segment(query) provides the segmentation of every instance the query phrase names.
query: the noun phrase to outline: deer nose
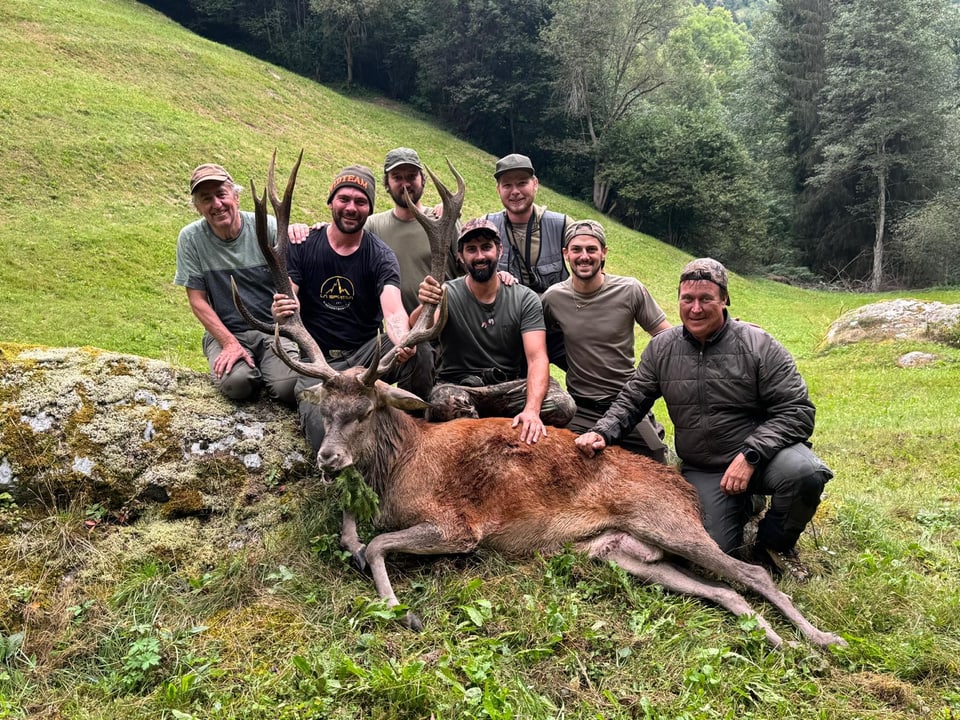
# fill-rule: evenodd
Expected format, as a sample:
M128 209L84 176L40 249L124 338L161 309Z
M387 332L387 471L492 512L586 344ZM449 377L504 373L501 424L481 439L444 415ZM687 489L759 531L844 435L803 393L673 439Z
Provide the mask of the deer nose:
M336 449L321 447L317 455L317 463L320 468L327 471L338 471L350 464L350 461L346 460L343 452Z

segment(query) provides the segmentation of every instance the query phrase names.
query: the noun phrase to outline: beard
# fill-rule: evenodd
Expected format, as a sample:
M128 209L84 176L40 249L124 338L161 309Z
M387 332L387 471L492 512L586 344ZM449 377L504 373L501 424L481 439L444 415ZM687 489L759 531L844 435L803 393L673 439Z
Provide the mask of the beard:
M349 235L361 231L367 217L354 216L356 217L348 217L341 213L333 212L333 221L340 232Z
M484 283L490 280L493 275L496 271L496 264L491 262L484 266L478 267L474 264L470 264L466 269L471 278L476 282L480 283Z
M578 278L582 280L590 280L597 276L603 269L603 263L595 264L575 265L572 269L573 274Z
M388 193L393 200L396 206L403 208L410 207L404 198L402 186L397 192L388 185ZM424 191L423 185L411 187L408 191L410 199L415 206L419 203Z

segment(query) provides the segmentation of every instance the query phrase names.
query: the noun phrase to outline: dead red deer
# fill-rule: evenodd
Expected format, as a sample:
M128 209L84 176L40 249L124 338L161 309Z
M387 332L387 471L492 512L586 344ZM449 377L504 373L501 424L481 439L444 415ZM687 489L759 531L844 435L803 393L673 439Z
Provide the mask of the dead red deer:
M735 589L720 582L709 580L676 563L676 557L749 589L775 605L815 645L847 644L841 637L815 628L774 583L766 570L725 555L702 527L696 492L675 469L612 446L589 460L576 449L572 432L555 429L533 446L521 442L509 419L463 419L437 424L426 423L402 411L427 407L420 398L376 380L395 361L391 353L369 367L336 372L324 360L323 355L296 315L279 330L299 344L308 362L290 364L303 374L324 380L306 392L311 401L320 404L326 433L316 461L323 470L332 474L354 465L380 496L378 525L385 530L363 547L353 518L346 512L341 542L356 558L369 564L378 594L390 607L398 605L384 561L390 553L432 554L465 553L481 546L512 554L557 551L569 544L591 556L612 561L639 578L675 592L708 599L739 616L753 616L772 644L779 646L784 641ZM445 207L440 221L417 215L432 241L435 277L442 278L443 256L462 205L465 184L451 165L459 186L454 196L430 173ZM290 177L282 204L276 197L272 161L267 185L278 219L278 237L284 238L299 160ZM409 346L431 338L441 324L430 328L434 309L426 308L406 341ZM270 249L264 231L260 244L282 289L283 256ZM257 200L258 228L265 227L265 201ZM421 622L411 611L404 620L407 626L419 630Z

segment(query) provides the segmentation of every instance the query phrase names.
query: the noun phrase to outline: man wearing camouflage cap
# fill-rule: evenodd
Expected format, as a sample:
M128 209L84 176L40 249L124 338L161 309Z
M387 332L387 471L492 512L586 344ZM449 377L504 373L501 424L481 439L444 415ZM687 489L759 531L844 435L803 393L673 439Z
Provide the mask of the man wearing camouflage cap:
M665 314L643 285L636 278L614 275L603 271L608 250L604 226L593 220L571 221L565 230L563 256L570 269L571 277L548 288L542 297L547 330L556 329L562 333L567 359L566 385L577 404L577 412L567 428L578 433L587 432L608 409L635 369L635 326L639 325L652 336L670 327ZM668 450L663 441L663 429L651 413L619 439L619 445L666 463Z
M458 239L458 257L468 274L441 285L428 274L421 283L419 297L422 304L439 303L446 294L447 320L439 338L441 359L438 371L438 384L430 394L429 420L443 421L459 417L512 417L514 426L519 428L521 442L534 443L547 433L545 425L564 426L576 412L573 400L550 375L541 302L532 290L520 284L505 285L498 274L497 267L502 245L496 226L485 218L477 218L464 225ZM410 315L413 324L423 308L419 308Z
M801 581L810 575L797 554L796 541L817 510L825 484L834 474L809 448L816 412L790 352L761 328L731 318L726 309L730 302L727 271L717 260L702 258L689 262L681 272L678 296L682 326L670 328L653 338L643 353L640 364L610 409L591 430L576 439L577 447L589 457L617 439L651 408L656 398L663 396L675 427L675 444L685 478L696 487L703 507L705 527L725 552L761 561L776 572L786 573ZM754 548L744 548L743 531L752 507L752 496L770 496L770 506L758 526Z

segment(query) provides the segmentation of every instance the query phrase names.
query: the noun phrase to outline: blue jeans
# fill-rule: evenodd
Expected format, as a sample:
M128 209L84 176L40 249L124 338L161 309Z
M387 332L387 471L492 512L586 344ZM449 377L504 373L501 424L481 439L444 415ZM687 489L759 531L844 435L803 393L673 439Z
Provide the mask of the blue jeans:
M684 467L680 468L684 476L697 490L703 510L703 522L709 534L727 554L733 554L743 547L743 529L750 515L752 495L770 496L770 506L757 528L757 545L780 551L791 550L806 526L815 515L825 484L833 477L833 473L813 451L805 445L799 443L782 449L767 463L756 467L746 492L736 495L725 495L719 486L724 471L707 471Z

